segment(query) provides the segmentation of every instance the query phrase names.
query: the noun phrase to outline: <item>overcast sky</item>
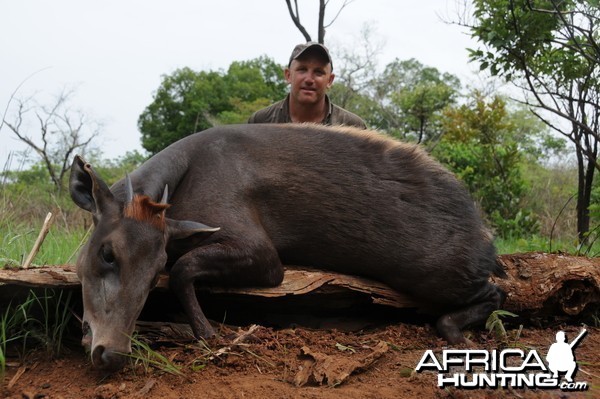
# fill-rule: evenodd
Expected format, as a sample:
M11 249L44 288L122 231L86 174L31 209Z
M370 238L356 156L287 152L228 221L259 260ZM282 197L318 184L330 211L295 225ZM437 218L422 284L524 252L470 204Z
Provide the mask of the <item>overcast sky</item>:
M293 46L305 41L290 19L285 0L104 0L0 0L0 115L4 110L11 94L23 80L37 71L19 90L16 97L23 98L36 94L40 100L56 94L66 87L75 89L72 105L103 124L102 139L98 142L105 157L112 158L124 154L126 150L141 149L137 120L144 108L150 103L163 75L183 67L199 70L226 69L232 61L248 60L263 55L271 56L277 63L286 64ZM376 39L386 42L378 61L381 68L396 58L401 60L415 58L422 63L456 75L465 83L473 79L476 66L468 63L467 47L476 47L464 29L441 20L456 17L456 4L463 0L356 0L345 8L326 34L326 44L333 46L352 46L365 23L370 23L377 31ZM310 33L316 37L317 0L299 0L302 20ZM0 168L4 165L8 152L23 148L5 126L0 133ZM330 0L328 9L330 19L343 0ZM14 116L14 108L8 110L7 121Z

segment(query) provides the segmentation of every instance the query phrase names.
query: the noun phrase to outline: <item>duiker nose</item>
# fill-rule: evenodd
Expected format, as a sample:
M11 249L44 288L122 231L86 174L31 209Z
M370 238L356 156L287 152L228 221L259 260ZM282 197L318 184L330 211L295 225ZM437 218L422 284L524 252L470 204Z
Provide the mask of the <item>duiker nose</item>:
M92 362L94 366L99 369L112 372L120 369L124 366L126 361L126 357L124 354L107 349L103 345L99 345L94 348L92 355Z

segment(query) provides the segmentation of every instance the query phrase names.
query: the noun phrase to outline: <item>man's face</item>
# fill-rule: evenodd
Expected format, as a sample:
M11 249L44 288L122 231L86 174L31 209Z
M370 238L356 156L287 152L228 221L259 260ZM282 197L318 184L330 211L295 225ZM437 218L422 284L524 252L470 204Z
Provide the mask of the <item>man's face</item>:
M332 72L331 64L317 54L310 53L308 54L303 54L300 58L293 60L289 68L285 69L285 78L291 86L291 95L298 103L309 105L316 104L323 99L327 91L332 84L335 76Z

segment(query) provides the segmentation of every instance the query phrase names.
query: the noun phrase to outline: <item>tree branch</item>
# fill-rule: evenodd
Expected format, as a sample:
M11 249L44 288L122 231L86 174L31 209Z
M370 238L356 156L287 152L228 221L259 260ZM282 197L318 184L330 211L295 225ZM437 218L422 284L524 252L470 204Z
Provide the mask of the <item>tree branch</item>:
M38 154L45 169L56 188L60 192L62 188L62 183L69 166L68 162L72 156L75 150L87 148L93 139L99 135L99 127L93 128L89 136L87 127L89 123L81 112L73 111L68 108L67 103L72 91L63 91L55 100L51 107L46 107L38 105L34 108L25 108L27 102L19 101L14 124L4 120L4 122L20 141L24 143ZM40 134L35 140L23 131L23 122L27 113L34 109Z
M329 1L321 0L320 0L319 4L318 25L318 42L322 44L324 44L324 40L326 29L325 31L324 21L325 15L326 5Z
M333 19L327 24L325 25L324 26L325 29L331 26L337 19L341 13L343 9L353 2L355 0L345 0L343 4L341 5ZM326 6L328 3L328 1L326 1L325 4Z
M299 13L298 4L297 0L294 0L294 7L292 9L291 0L286 0L286 2L290 16L295 25L299 30L302 34L307 42L312 41L311 37L304 27L301 23Z
M45 70L50 68L51 67L46 67L34 72L28 76L22 81L18 84L14 91L11 94L4 110L4 112L0 121L0 133L2 129L2 128L6 122L5 119L6 119L6 115L8 111L13 100L14 100L17 93L24 84L30 79L37 74Z

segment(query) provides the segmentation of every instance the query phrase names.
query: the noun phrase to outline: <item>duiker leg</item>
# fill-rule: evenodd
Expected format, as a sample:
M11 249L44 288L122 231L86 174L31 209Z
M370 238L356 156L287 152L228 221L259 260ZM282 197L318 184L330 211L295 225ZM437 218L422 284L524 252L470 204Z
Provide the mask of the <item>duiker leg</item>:
M465 343L466 341L461 331L465 327L472 324L480 323L486 320L492 312L500 308L506 296L504 292L498 287L488 282L482 289L483 295L479 296L477 301L458 310L444 315L439 318L436 325L439 334L451 344Z
M193 284L197 280L203 284L211 285L236 286L274 286L280 284L283 278L283 267L275 250L269 241L256 245L246 243L242 245L217 243L197 248L185 254L175 263L170 273L170 287L177 295L189 319L190 325L196 338L206 338L216 334L205 316L198 302Z

